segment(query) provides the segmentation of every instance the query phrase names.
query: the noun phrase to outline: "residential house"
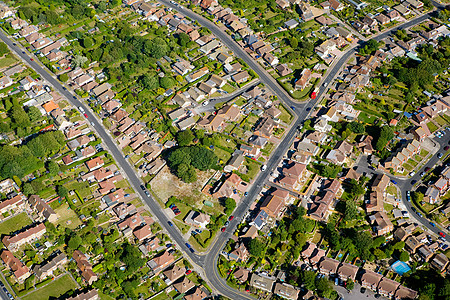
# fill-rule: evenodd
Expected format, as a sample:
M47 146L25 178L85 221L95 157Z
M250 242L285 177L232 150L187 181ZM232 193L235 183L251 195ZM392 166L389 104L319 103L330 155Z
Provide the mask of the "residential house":
M286 76L292 73L292 70L286 65L288 64L279 64L276 68L276 69L280 76Z
M438 272L443 273L448 265L449 264L449 260L446 255L442 253L437 253L430 262L431 266L437 270Z
M58 216L52 208L43 200L37 195L31 195L28 199L30 206L42 220L47 220L52 223L56 222L58 218Z
M182 268L176 265L175 265L170 268L164 271L163 273L170 283L174 282L182 276L183 276L186 270L186 268Z
M241 242L236 244L234 249L228 254L228 259L233 260L239 262L243 262L247 261L249 254L247 249L244 244L244 243Z
M298 299L299 295L300 289L286 283L282 283L276 282L274 290L274 294L275 294L285 299L296 300Z
M309 82L309 81L311 78L311 71L312 70L304 68L299 79L295 81L295 88L301 90L303 90Z
M324 257L319 263L319 272L326 275L326 276L330 276L336 274L338 268L340 264L340 262L334 259L328 258L329 257Z
M242 71L238 73L231 76L231 77L236 83L240 84L246 82L249 78L250 76L247 71Z
M98 277L92 270L92 265L88 260L88 259L84 253L83 253L79 250L75 250L73 254L73 258L75 261L80 271L81 275L88 284L90 285L99 278Z
M340 2L337 0L328 0L329 4L329 7L334 10L336 11L340 11L344 9L345 6Z
M141 227L133 231L133 234L138 241L141 242L149 238L153 235L152 231L149 225L147 224L146 224Z
M148 261L148 266L152 269L155 274L158 274L167 267L175 261L175 257L170 253L166 250L164 253L158 256L153 258L149 263Z
M204 229L206 228L206 225L208 225L210 221L210 216L206 214L192 210L187 214L187 215L184 220L186 224Z
M59 268L60 268L68 262L67 257L64 253L59 253L43 265L36 265L33 267L33 271L37 277L40 281L48 277L53 276L53 271L54 271Z
M373 227L373 230L377 236L380 236L389 233L393 231L393 225L390 220L386 213L384 211L380 211L378 212L377 212L373 215L369 216L369 218Z
M24 209L25 207L24 199L26 199L27 198L21 193L9 199L6 199L1 202L0 203L0 213L4 215L7 214L11 213L12 210L15 213L19 211Z
M271 276L261 273L252 273L250 281L250 286L254 287L254 288L262 290L266 292L272 292L272 289L276 279Z
M15 251L21 246L26 244L31 243L41 238L46 232L46 226L42 223L38 224L23 230L19 233L18 233L13 236L5 235L2 239L3 244L10 250Z
M182 294L184 294L194 287L195 287L195 283L194 283L191 281L185 276L183 279L173 284L174 289L179 293Z
M337 271L337 275L338 275L340 279L346 281L350 279L350 280L355 281L355 279L359 269L359 267L355 265L347 263L342 263L339 267Z
M389 17L385 15L380 13L381 14L379 14L373 18L379 22L379 24L384 25L390 22L391 21Z
M83 292L79 294L76 296L72 296L66 299L69 300L96 300L100 299L97 290L93 289L86 292ZM135 0L130 0L133 1Z
M373 291L377 291L378 285L381 280L382 280L383 276L382 274L379 274L375 272L363 269L364 272L361 277L361 286L369 289Z
M31 276L31 274L29 268L25 265L16 257L15 257L13 253L8 250L3 250L0 256L4 264L8 266L11 271L14 275L14 276L19 283L23 283L27 277Z
M377 292L383 296L390 298L394 296L395 292L398 288L400 285L401 284L393 280L383 277L381 281L379 282L377 290L379 291Z
M423 245L423 243L419 241L416 237L412 236L408 236L405 241L405 246L407 250L411 253L415 253L418 248Z
M409 299L413 299L417 298L418 293L417 292L402 285L401 284L395 292L394 299L396 300Z
M207 298L208 296L206 292L201 288L196 286L189 292L184 296L184 299L187 300L202 300Z

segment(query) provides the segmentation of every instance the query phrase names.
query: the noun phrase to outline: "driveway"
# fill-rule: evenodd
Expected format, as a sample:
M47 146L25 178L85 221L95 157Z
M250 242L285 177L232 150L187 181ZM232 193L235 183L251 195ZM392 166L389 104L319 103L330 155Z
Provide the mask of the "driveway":
M340 286L334 286L335 289L339 294L342 297L346 300L360 300L365 299L372 300L376 300L374 292L368 289L367 289L365 293L363 295L360 291L361 286L357 283L355 283L355 288L349 293L344 287ZM381 297L377 300L384 299L382 300L387 300L387 298L383 297Z

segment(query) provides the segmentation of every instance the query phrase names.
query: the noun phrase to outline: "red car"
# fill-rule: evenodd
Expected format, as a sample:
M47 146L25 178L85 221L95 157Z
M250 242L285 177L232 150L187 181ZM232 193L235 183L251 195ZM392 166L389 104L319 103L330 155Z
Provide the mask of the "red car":
M311 99L315 100L313 99L315 99L317 95L316 92L312 92L311 95Z
M224 226L223 228L222 226L221 231L224 232L226 228Z
M34 59L32 58L29 60L34 61Z
M228 220L230 221L234 219L234 216L231 215Z
M88 118L88 115L85 113L83 114L85 118Z
M446 235L442 232L439 232L439 235L445 238Z
M187 270L185 273L185 275L188 275L192 273L192 270Z

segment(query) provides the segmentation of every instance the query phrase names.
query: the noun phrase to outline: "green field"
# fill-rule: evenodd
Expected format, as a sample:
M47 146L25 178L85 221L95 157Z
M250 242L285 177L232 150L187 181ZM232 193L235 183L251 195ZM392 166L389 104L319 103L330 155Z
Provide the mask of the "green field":
M20 298L23 300L46 300L50 298L58 298L70 290L78 288L77 286L70 276L64 275L58 279L39 289L34 292Z
M0 235L7 234L18 230L26 226L31 224L32 222L26 213L21 213L1 223L0 224Z

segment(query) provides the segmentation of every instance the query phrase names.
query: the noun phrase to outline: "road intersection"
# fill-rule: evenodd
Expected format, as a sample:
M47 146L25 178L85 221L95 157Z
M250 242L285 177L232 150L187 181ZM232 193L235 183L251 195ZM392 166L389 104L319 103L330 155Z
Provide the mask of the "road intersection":
M234 213L234 218L224 233L220 233L207 253L201 254L192 253L185 244L185 241L177 228L168 224L169 220L159 204L152 196L149 197L145 194L146 190L141 188L143 183L117 146L114 140L104 127L100 119L76 96L59 82L48 70L43 68L36 60L30 60L33 56L19 48L11 39L0 31L0 39L55 89L75 106L84 108L87 118L135 190L145 202L153 215L159 222L172 239L193 263L203 270L206 279L215 292L222 294L232 299L254 299L252 296L229 287L226 282L219 274L217 264L218 257L236 227L240 223L254 201L258 196L267 180L271 171L275 169L284 156L291 145L298 132L298 127L306 120L326 91L325 87L321 85L316 99L302 103L294 101L262 67L255 61L228 35L210 21L181 6L176 6L166 0L158 0L163 4L183 14L207 28L231 50L259 75L261 81L285 104L292 108L295 117L292 126L267 162L267 170L259 174L248 192L247 196L243 198ZM355 46L345 52L321 82L330 84L350 57L355 54L359 46ZM378 41L383 39L399 28L412 27L430 17L428 13L374 37ZM402 192L402 196L406 198L406 191L412 189L411 180L401 180L398 184ZM428 220L421 218L419 221L426 227L436 233L438 229L430 225ZM432 166L439 162L435 154L426 165ZM411 203L404 201L405 205L412 215ZM449 140L445 139L439 141L441 146Z

